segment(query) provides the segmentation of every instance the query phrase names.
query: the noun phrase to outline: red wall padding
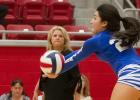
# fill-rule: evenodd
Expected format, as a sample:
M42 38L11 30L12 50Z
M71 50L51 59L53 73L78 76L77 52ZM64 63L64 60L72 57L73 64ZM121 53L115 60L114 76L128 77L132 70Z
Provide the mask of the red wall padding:
M25 90L29 96L32 96L33 90L36 83L39 77L40 72L39 65L39 60L41 55L45 52L45 48L27 47L1 47L0 52L0 77L1 75L0 84L0 94L4 93L9 91L9 85L11 80L16 79L22 79L24 83Z
M11 80L18 78L22 79L23 80L26 93L31 97L32 97L33 91L40 74L39 63L40 56L45 52L45 48L37 47L1 47L0 50L0 77L1 75L0 84L0 95L5 92L8 92L10 88L9 85ZM91 56L84 60L79 63L80 67L79 67L81 72L85 74L89 78L90 82L90 86L91 94L94 100L109 100L112 90L117 78L116 77L111 68L107 63L99 61L97 57L95 55L91 55ZM138 49L139 55L140 53L140 49Z

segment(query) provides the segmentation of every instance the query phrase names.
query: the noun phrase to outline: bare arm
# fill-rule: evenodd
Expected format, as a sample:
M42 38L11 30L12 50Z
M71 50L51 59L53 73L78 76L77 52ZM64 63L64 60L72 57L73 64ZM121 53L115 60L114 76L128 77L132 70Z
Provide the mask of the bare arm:
M39 88L39 83L40 79L39 79L35 87L33 95L33 100L38 100L38 95L40 91Z
M76 92L74 94L74 100L80 100L80 94Z

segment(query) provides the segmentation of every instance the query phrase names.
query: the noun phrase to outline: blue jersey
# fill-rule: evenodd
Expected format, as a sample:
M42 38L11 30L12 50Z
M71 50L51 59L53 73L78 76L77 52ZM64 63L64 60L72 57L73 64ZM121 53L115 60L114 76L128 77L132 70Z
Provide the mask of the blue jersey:
M64 68L62 72L62 73L68 70L78 63L79 62L94 53L100 58L100 59L105 61L111 64L112 68L116 74L117 72L125 66L129 64L140 64L140 58L136 52L134 48L130 47L122 47L120 46L121 42L121 40L117 39L113 39L112 37L112 33L108 31L103 31L98 33L91 38L85 41L82 47L78 50L73 52L66 56L65 57L66 60L65 61Z

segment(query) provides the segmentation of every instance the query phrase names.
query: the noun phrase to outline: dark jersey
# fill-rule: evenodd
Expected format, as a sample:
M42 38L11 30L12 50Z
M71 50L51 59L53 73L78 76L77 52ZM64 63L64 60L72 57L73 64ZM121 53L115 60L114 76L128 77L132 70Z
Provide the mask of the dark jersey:
M45 95L45 100L73 100L73 96L75 89L77 83L80 78L80 73L77 65L76 67L75 67L70 70L66 72L54 79L46 78L41 77L40 79L40 83L39 84L40 90L44 91ZM64 56L71 52L72 51L67 50L66 52L62 52L62 53Z

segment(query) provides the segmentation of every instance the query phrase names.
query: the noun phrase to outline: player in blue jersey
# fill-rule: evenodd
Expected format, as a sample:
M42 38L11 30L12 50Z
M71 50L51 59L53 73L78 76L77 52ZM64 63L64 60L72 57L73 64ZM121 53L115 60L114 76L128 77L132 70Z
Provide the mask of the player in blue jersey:
M66 61L62 73L68 70L82 60L94 53L102 60L106 61L110 64L111 64L112 68L118 77L118 78L117 82L113 90L110 100L140 100L140 58L133 47L133 45L137 43L139 41L140 37L140 23L135 18L127 17L122 18L119 14L119 13L115 7L109 4L102 4L102 5L98 7L91 22L93 29L93 33L94 33L93 37L85 41L81 49L77 51L72 52L72 53L65 57ZM120 27L120 22L122 22L125 30L121 31L120 32L121 25Z

